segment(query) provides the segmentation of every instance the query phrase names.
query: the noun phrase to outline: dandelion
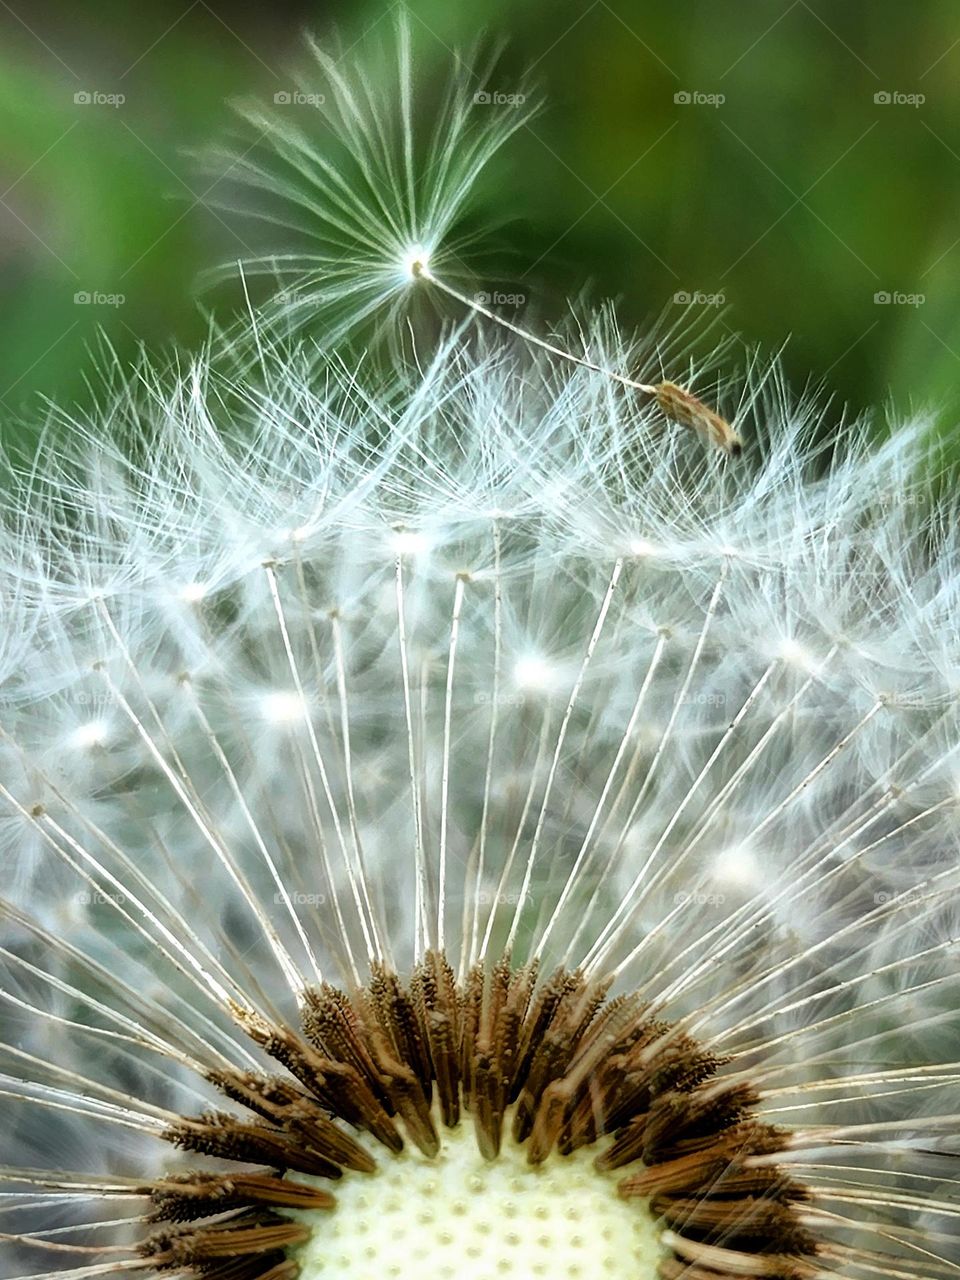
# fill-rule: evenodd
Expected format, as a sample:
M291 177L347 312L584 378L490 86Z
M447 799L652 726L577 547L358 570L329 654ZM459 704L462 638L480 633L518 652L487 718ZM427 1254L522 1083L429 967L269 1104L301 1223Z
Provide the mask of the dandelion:
M358 360L298 332L288 299L190 360L121 380L86 419L62 415L56 451L8 468L0 641L0 836L7 875L0 913L0 1085L6 1132L0 1235L8 1277L178 1276L224 1280L555 1277L693 1280L947 1277L956 1273L958 669L957 517L949 486L933 482L922 419L873 446L863 423L843 426L827 459L817 404L790 396L775 369L749 370L733 416L749 445L738 465L663 425L660 406L614 379L644 349L616 336L608 315L584 323L584 359L560 359L525 330L416 339L407 360ZM361 74L342 125L372 179L352 206L331 166L318 207L371 218L367 249L312 285L318 315L390 316L411 244L441 258L461 188L410 182L412 142L392 170L373 163L362 100L380 82ZM466 163L444 132L431 154Z

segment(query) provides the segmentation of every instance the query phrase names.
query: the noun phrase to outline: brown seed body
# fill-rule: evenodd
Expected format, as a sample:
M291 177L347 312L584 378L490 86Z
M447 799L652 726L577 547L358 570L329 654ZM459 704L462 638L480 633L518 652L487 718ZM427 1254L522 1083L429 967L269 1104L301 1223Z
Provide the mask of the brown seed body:
M665 381L656 385L654 391L656 402L666 417L679 424L691 428L709 443L734 457L742 451L742 441L727 421L692 393L669 381Z

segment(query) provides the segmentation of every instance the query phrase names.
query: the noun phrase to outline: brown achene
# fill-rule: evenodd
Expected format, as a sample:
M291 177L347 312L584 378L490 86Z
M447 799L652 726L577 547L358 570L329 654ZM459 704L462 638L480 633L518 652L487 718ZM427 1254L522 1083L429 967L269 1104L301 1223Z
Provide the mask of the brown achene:
M442 1128L470 1118L482 1156L496 1160L507 1122L533 1165L612 1136L597 1160L599 1169L626 1171L618 1190L624 1198L644 1198L664 1228L669 1248L660 1269L664 1280L731 1280L739 1275L793 1280L813 1274L817 1242L803 1224L806 1192L774 1163L750 1160L785 1150L786 1134L755 1117L756 1092L747 1084L723 1081L720 1060L675 1025L659 1019L634 995L608 996L608 985L560 968L542 981L536 965L475 967L461 984L443 953L429 952L406 983L386 967L375 969L368 985L351 996L327 984L305 993L300 1031L243 1014L248 1034L287 1074L210 1071L210 1082L253 1117L218 1111L184 1119L166 1130L165 1139L182 1149L256 1167L232 1173L181 1173L145 1186L158 1227L139 1252L158 1270L187 1268L209 1280L294 1280L298 1266L285 1253L309 1231L282 1214L287 1209L334 1209L334 1195L295 1179L298 1172L337 1180L350 1170L373 1172L376 1162L348 1129L364 1130L395 1154L408 1140L430 1157L442 1146Z

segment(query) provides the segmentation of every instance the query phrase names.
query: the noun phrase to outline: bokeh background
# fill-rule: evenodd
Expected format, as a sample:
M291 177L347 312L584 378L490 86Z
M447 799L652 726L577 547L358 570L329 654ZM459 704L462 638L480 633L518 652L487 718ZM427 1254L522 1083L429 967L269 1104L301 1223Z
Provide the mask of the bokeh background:
M542 92L543 112L517 135L504 166L492 173L482 199L508 225L501 279L545 317L560 313L567 295L617 296L624 320L637 324L690 296L751 345L780 349L794 383L822 382L849 408L938 406L947 431L960 414L960 6L953 0L540 0L410 0L423 76L441 80L452 52L484 34L505 47L490 93L518 93L527 68ZM236 98L272 99L289 88L305 27L322 37L336 29L345 48L393 15L387 0L267 4L218 0L100 0L0 0L0 413L8 422L43 415L43 396L74 403L87 400L101 332L127 361L142 343L153 349L200 340L206 326L197 279L203 269L257 249L244 225L219 208L219 180L192 155L231 131Z

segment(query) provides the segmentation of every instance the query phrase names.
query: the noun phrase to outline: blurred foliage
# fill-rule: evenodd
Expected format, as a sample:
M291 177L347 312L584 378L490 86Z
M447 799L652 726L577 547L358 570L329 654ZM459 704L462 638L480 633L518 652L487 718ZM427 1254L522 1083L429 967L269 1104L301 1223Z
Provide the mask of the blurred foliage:
M544 320L560 314L567 296L618 297L625 322L639 324L672 305L678 293L725 297L724 323L751 345L781 347L793 382L823 381L853 408L891 402L900 410L935 402L952 421L958 407L960 318L955 281L960 267L960 13L955 0L843 0L579 0L575 3L411 0L422 74L432 82L446 74L451 52L485 33L505 49L489 93L515 93L528 67L542 91L543 111L519 136L482 195L488 209L511 225L500 239L511 248L497 262L498 287L522 295ZM195 282L203 268L248 252L245 226L216 210L216 183L186 154L224 136L232 125L231 99L283 91L305 26L322 36L336 26L347 46L373 25L390 23L393 6L384 0L262 6L201 0L142 0L137 7L104 0L95 7L14 0L0 8L0 115L5 143L0 161L0 410L9 421L26 403L37 418L39 392L67 401L88 399L89 352L102 328L125 359L144 343L194 342L205 332Z

